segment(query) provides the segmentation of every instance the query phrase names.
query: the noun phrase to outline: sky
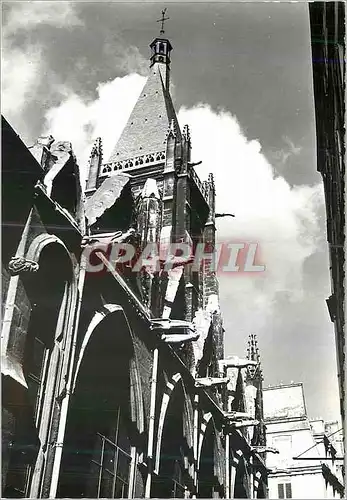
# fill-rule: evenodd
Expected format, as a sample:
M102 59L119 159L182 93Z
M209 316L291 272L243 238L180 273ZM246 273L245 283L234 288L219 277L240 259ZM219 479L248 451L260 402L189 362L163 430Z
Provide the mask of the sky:
M325 301L330 294L329 264L326 240L324 196L320 175L316 171L314 114L308 12L307 3L263 3L173 2L165 4L157 2L3 2L2 75L2 112L27 146L32 145L38 136L52 134L56 140L70 140L83 172L95 137L102 136L105 159L110 154L145 83L149 64L149 44L159 33L158 19L163 7L168 7L166 33L172 44L171 91L180 124L188 123L191 131L193 161L203 161L196 169L202 180L212 171L216 178L217 211L235 213L235 218L217 219L217 237L219 242L256 242L259 246L259 258L266 267L263 273L223 273L219 275L221 307L224 319L226 355L245 355L248 334L256 332L261 355L265 386L303 381L309 416L313 418L337 419L339 414L334 336Z

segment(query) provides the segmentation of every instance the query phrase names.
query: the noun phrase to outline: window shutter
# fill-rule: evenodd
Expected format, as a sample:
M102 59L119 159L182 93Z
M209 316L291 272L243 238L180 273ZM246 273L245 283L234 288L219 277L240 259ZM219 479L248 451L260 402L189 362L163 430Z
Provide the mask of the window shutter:
M278 483L278 498L281 499L285 498L284 495L284 484L280 483L279 485Z
M287 499L291 499L292 497L292 492L291 483L286 483L285 485L286 493L286 497Z

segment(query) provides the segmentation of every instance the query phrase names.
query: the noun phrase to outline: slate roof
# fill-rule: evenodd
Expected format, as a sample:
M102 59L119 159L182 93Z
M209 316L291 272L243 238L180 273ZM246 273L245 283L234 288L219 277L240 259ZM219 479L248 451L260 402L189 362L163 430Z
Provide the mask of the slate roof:
M176 127L176 132L180 137L180 132L176 116L169 92L165 88L163 81L165 81L158 63L151 68L150 74L125 127L107 163L128 159L138 156L165 150L166 137L171 120L174 120Z

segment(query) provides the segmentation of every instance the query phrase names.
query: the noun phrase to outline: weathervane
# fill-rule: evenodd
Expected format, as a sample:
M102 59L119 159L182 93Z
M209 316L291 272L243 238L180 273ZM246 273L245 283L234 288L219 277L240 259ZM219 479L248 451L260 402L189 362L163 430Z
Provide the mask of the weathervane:
M162 15L161 19L159 19L155 22L161 22L161 27L160 34L164 34L165 33L164 26L164 22L169 19L170 19L169 17L165 17L165 16L167 9L168 8L166 8L162 10Z

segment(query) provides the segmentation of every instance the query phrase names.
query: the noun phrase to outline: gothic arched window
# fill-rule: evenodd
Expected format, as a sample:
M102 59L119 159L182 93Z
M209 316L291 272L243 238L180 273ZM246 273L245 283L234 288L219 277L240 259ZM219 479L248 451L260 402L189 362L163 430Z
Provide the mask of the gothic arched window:
M90 493L98 498L127 498L128 496L130 465L131 463L131 448L126 429L122 421L121 408L119 407L116 413L116 418L114 424L109 431L97 432L95 439L95 446L92 460L91 461L91 483L93 483L92 491Z

